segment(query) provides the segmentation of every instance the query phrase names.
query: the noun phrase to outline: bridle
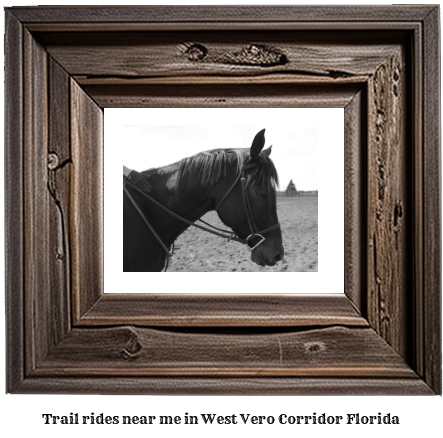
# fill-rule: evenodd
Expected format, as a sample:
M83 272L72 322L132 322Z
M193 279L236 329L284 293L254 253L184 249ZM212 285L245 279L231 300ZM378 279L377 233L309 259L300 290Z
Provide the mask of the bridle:
M257 163L252 163L243 166L239 174L232 185L217 205L215 209L217 213L220 206L230 194L239 180L241 181L242 195L243 202L250 234L246 239L242 239L242 243L246 244L251 251L252 251L265 241L265 237L263 235L281 226L278 222L271 226L262 230L258 230L253 214L249 198L247 187L249 182L246 178L245 170L256 167ZM256 237L262 239L257 244L252 247L249 246L248 241Z
M172 216L191 226L193 226L220 237L226 238L230 241L235 241L246 245L252 251L260 245L266 240L263 235L281 226L278 222L270 227L260 230L258 230L253 214L247 189L249 181L246 177L246 170L255 167L258 163L250 163L242 167L234 182L218 204L215 209L217 213L221 205L227 198L240 179L241 184L243 204L246 215L248 225L250 232L249 236L245 239L240 238L230 231L218 228L200 219L198 220L213 229L213 230L207 228L190 221L178 215L150 196L145 192L133 184L124 176L123 179L123 190L149 229L165 252L168 261L173 255L163 242L146 217L128 190L126 185L130 186L163 210ZM249 241L258 237L260 241L252 247L249 245Z

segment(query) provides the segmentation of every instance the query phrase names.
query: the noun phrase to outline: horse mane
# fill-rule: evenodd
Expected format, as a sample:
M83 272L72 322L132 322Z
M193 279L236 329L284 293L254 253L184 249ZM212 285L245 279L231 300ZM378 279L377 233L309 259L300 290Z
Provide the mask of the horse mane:
M247 164L249 157L249 149L215 149L210 151L200 152L195 155L181 160L178 164L178 170L176 188L178 192L190 187L198 188L203 187L212 187L227 175L228 170L239 173L244 164ZM252 184L257 184L262 188L277 188L279 183L277 171L271 159L266 155L261 153L257 161L257 165L251 173L250 178Z

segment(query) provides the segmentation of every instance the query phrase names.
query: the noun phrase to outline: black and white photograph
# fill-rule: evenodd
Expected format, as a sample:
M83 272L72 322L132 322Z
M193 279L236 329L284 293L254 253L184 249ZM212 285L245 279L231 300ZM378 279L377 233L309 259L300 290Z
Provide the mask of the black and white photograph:
M111 260L113 272L118 272L118 263L125 274L137 272L214 272L319 273L319 205L334 202L336 212L343 201L343 184L339 158L343 156L343 112L339 109L277 109L243 108L221 109L202 109L106 110L108 118L105 129L105 243L116 250L105 251L105 270L107 254L123 254ZM115 197L117 174L123 165L123 203L119 204ZM114 225L107 235L107 223L118 216L122 217L122 223ZM118 227L122 228L121 241L117 243ZM325 215L321 223L324 228L328 227ZM342 230L336 230L333 235L340 235ZM332 123L325 124L328 116ZM323 181L323 190L318 189Z

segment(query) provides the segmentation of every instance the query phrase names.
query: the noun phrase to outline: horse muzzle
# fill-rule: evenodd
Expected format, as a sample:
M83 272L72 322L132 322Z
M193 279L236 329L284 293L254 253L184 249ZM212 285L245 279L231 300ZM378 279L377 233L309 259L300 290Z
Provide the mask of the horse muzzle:
M284 249L282 243L276 248L272 245L271 247L267 247L267 245L263 245L259 244L254 247L251 252L251 260L255 263L260 266L273 266L280 261L284 260Z

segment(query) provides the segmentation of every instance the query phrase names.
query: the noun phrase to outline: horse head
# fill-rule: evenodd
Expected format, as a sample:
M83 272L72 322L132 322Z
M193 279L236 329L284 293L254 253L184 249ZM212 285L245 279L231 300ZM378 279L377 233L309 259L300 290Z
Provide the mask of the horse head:
M217 191L215 202L217 212L221 220L235 232L238 237L245 240L251 251L251 260L261 266L272 266L284 259L284 251L280 227L278 222L276 196L276 184L278 184L278 176L270 157L272 146L264 150L265 141L264 130L257 133L247 154L229 178L221 184Z

